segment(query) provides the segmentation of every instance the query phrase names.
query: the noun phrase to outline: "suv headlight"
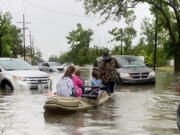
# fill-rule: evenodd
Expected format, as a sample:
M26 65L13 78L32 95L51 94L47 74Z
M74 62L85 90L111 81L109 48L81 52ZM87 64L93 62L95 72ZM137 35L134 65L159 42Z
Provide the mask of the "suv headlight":
M153 71L149 73L149 76L150 78L154 78L155 76L155 72Z
M129 73L120 73L120 77L123 78L130 78L130 77Z
M52 80L52 77L50 76L48 76L48 80Z
M15 80L21 81L25 81L27 79L24 77L14 75L13 78Z
M55 72L59 71L57 70L59 69L53 68L51 69Z

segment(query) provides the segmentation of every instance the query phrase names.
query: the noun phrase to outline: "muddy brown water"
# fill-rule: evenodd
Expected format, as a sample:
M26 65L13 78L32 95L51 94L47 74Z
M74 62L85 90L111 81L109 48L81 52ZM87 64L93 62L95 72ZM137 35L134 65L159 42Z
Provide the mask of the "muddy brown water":
M180 98L178 95L177 89L178 80L180 80L180 74L176 74L172 72L156 72L156 84L140 85L135 85L116 86L115 92L109 100L101 106L87 110L82 112L70 113L63 112L59 114L55 113L46 113L43 108L44 103L47 97L45 95L46 91L41 92L33 91L20 91L16 90L12 93L0 93L0 135L180 135L176 123L176 111ZM88 83L90 75L89 74L89 70L83 68L83 76ZM61 74L52 74L55 83Z

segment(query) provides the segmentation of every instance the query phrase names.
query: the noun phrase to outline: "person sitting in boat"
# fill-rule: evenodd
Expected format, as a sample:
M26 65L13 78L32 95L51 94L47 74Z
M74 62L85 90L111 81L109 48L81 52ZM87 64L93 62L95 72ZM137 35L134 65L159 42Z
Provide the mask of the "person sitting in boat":
M92 78L91 83L90 89L85 91L85 95L84 93L82 97L84 97L92 99L96 99L103 91L102 90L106 91L105 90L107 89L103 88L103 89L100 88L104 85L102 85L102 81L103 80L99 79L99 72L94 70L93 70L91 75L92 75L93 80ZM90 86L86 86L87 88Z
M75 71L75 67L71 65L69 66L68 66L64 74L60 79L57 84L56 89L57 87L57 95L60 96L73 96L73 89L75 88L72 80L72 75Z
M80 70L76 70L75 72L76 73L72 75L72 79L74 86L76 90L76 97L80 97L83 93L82 90L83 86L83 82L80 77L81 71Z
M91 87L94 88L92 87L97 87L101 85L102 85L102 81L103 80L99 79L99 72L97 71L92 71L92 77L93 79L91 81Z

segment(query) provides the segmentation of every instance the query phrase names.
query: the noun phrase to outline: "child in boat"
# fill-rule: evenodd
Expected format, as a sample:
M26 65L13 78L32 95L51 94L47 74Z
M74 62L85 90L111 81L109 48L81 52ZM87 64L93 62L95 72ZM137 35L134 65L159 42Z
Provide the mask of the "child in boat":
M83 86L83 82L80 77L81 71L80 70L76 70L75 72L76 73L72 75L72 79L74 86L76 90L76 97L80 97L81 96L83 92L82 91Z
M82 96L86 96L85 95L89 97L89 96L93 96L93 98L96 98L102 91L100 89L101 84L102 86L102 81L103 80L99 79L99 72L94 70L92 72L91 89L90 90L86 90L85 94Z
M103 80L99 79L99 72L94 70L92 73L92 77L93 79L91 81L91 87L97 87L101 85L102 85L102 81Z
M79 77L83 84L82 88L81 86L82 92L83 95L85 91L84 83L85 85L85 82L83 78L81 76L81 71L80 70L76 70L75 73L75 75Z
M68 66L62 78L60 78L60 80L58 82L56 88L57 86L57 95L60 96L73 96L73 89L75 88L72 80L72 75L75 71L75 67L71 65L69 66Z

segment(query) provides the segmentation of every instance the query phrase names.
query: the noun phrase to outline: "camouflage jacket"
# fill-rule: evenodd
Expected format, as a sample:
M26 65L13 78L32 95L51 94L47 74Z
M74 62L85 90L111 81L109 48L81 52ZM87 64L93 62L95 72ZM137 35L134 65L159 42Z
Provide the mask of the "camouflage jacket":
M110 56L105 56L107 57L103 57L98 64L98 68L100 77L101 80L102 78L103 83L106 83L115 81L117 77L117 74L116 69L121 67L119 63L118 63L116 59Z

